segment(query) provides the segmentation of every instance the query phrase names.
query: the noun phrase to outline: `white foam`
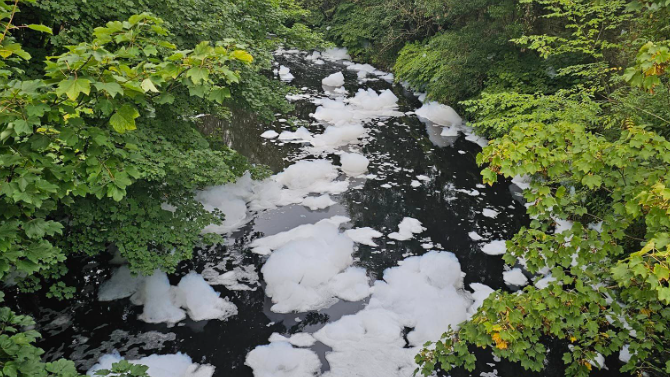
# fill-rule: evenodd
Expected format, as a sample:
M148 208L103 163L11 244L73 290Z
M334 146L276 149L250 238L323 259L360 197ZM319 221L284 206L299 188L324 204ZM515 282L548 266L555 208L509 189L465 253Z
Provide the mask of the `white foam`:
M316 339L331 347L332 351L326 353L326 358L330 366L330 370L322 375L324 377L404 377L411 376L415 368L414 360L417 350L413 348L404 348L405 342L402 336L403 327L397 315L390 311L382 309L366 309L356 314L345 316L335 322L329 323L313 335Z
M520 268L515 268L508 271L503 271L503 277L505 284L512 286L516 286L520 287L528 284L528 280Z
M495 240L490 242L483 245L482 245L481 249L485 254L492 255L501 255L505 254L506 250L506 245L504 240Z
M270 310L278 313L301 312L325 308L337 302L337 297L347 300L359 300L368 295L367 277L364 270L348 269L353 262L353 240L339 232L339 225L349 219L339 216L328 219L322 220L315 224L306 224L275 235L255 240L251 245L253 251L260 254L271 254L261 271L267 284L266 292L274 304Z
M144 282L145 277L140 275L133 275L127 266L124 265L115 270L110 279L102 284L98 292L98 301L111 301L132 296Z
M518 187L523 190L530 188L531 179L529 175L524 175L522 176L516 176L511 179L512 183Z
M245 266L239 266L230 271L227 271L221 274L215 269L211 267L204 269L202 273L204 279L211 285L224 285L229 290L246 290L255 291L258 284L259 278L254 265L249 265Z
M536 282L535 285L536 288L541 289L548 287L549 283L557 280L551 274L549 274Z
M337 203L333 200L332 200L328 194L325 194L317 197L315 196L311 196L307 197L303 200L301 204L307 207L311 210L316 210L325 209Z
M321 363L316 353L310 350L294 348L287 342L277 341L279 342L273 342L268 345L258 346L249 353L246 358L245 364L253 369L254 377L314 377L319 371L321 367Z
M426 119L435 124L446 127L453 126L458 126L462 124L462 118L449 106L435 102L430 102L422 104L424 105L416 111L417 116Z
M362 174L366 172L369 164L369 160L364 156L360 154L354 153L343 153L340 155L340 159L342 171L349 175L353 176L357 176Z
M365 90L359 89L355 96L347 99L322 99L321 104L312 115L315 119L332 125L339 126L357 124L368 119L396 116L402 116L403 114L397 111L397 103L398 99L391 91L387 89L378 93L372 89Z
M142 320L149 323L164 323L173 324L183 320L186 316L185 312L176 305L174 294L166 274L160 270L156 270L152 275L146 278L144 284L132 298L134 304L143 305L143 313L138 317Z
M368 279L365 268L355 267L349 267L343 272L334 276L328 283L331 291L338 297L347 301L359 301L370 295L369 279Z
M486 209L483 209L482 214L483 216L491 218L496 218L499 214L499 212L493 209L488 208L484 208Z
M284 131L279 135L278 139L282 141L295 141L304 142L302 141L308 142L312 137L311 133L304 127L299 127L295 132L289 131Z
M212 377L216 368L210 365L201 365L193 362L189 356L181 353L176 354L158 355L152 355L135 360L129 360L130 363L144 365L148 367L147 373L151 377ZM124 359L117 352L113 352L115 353L103 355L93 367L86 373L91 376L95 375L97 371L102 369L111 370L113 364Z
M624 363L628 363L631 359L632 355L629 349L630 346L627 344L622 347L619 353L619 360Z
M277 137L279 135L276 131L272 130L267 130L260 135L260 137L268 139L272 139Z
M344 232L346 236L353 240L354 242L370 246L377 246L373 239L376 238L381 237L383 234L369 227L365 227L361 228L356 228L347 230Z
M467 316L467 308L472 302L458 291L462 288L462 273L457 259L453 254L444 252L430 252L422 256L407 258L401 266L388 269L384 272L384 280L375 283L369 305L357 314L345 316L335 322L330 323L314 334L315 338L334 350L325 354L331 368L324 376L335 377L363 376L368 377L405 377L411 375L416 367L413 360L420 347L428 340L437 340L450 324L455 329ZM407 336L410 347L406 347L402 332L406 326L414 329Z
M334 126L328 126L322 134L315 135L309 142L319 151L331 151L339 147L356 143L366 134L365 128L359 124L352 124L350 125L344 125L336 127Z
M276 333L274 333L270 336L269 341L270 343L277 342L288 342L293 345L297 347L310 347L317 341L311 334L307 333L298 333L294 334L289 337Z
M282 172L262 181L253 181L249 173L241 177L234 183L210 187L196 193L196 197L208 211L219 210L225 214L225 219L221 225L212 224L206 227L203 232L229 233L238 229L251 220L250 211L258 211L266 209L271 209L292 204L302 203L309 194L340 194L348 189L348 181L336 181L339 174L337 169L329 160L302 160L290 166Z
M252 252L262 255L269 255L272 251L281 247L294 240L306 239L312 237L322 229L328 229L332 226L338 226L351 220L349 218L342 216L333 216L333 217L321 220L314 224L304 224L287 231L254 240L250 245Z
M344 85L344 77L342 72L341 71L332 74L323 79L322 80L322 85L333 87L339 87L343 85Z
M214 291L205 281L201 275L192 272L183 277L178 286L171 286L166 273L156 269L151 276L133 277L128 275L128 270L125 266L118 269L114 274L111 279L103 284L99 292L99 299L111 300L131 296L131 302L136 305L143 305L143 312L138 318L149 323L167 323L171 325L183 320L186 316L186 312L180 308L185 308L191 318L196 321L211 319L223 320L237 314L237 307L226 298L219 298L220 294Z
M341 60L350 60L351 58L346 48L328 48L320 54L323 59L334 61Z
M421 233L427 229L424 228L419 220L409 217L404 217L399 226L399 231L389 234L389 238L401 241L408 240L412 238L414 234Z
M289 82L293 80L294 76L290 73L290 69L288 67L281 65L278 71L279 76L281 81Z
M338 194L344 192L348 187L348 183L345 181L334 182L338 175L337 170L329 160L311 160L313 161L302 160L290 166L281 173L277 174L275 180L289 189L307 194L310 193L323 193Z
M484 300L490 296L495 291L488 286L480 283L472 283L469 287L473 290L472 297L475 301L468 309L468 313L469 317L473 316L477 311L483 304Z
M216 319L220 320L224 320L238 313L237 307L226 298L221 298L219 293L214 290L203 278L201 275L194 272L191 272L183 277L178 284L175 297L180 306L186 309L190 318L196 321Z
M474 241L479 241L485 239L475 231L470 231L468 234L469 238Z
M347 65L347 70L358 72L372 73L378 70L374 67L369 64L359 64L355 63L357 64L352 64L348 66Z

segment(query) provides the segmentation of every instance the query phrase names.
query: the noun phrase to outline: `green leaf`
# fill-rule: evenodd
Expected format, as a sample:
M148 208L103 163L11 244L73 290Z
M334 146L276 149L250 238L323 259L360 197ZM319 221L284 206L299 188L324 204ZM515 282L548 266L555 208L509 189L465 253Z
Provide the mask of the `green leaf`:
M87 79L79 79L69 79L61 81L58 85L56 92L59 96L65 94L70 100L75 101L78 97L81 92L87 95L90 93L90 81Z
M122 86L115 82L106 83L100 82L95 82L94 85L98 91L105 91L113 98L118 94L124 95L123 94L124 92Z
M141 88L146 92L151 92L158 93L159 91L155 86L152 81L148 78L144 80L143 80L141 84Z
M29 25L24 25L28 28L33 30L50 34L54 34L53 33L51 28L41 24L27 24Z
M122 105L110 119L110 124L116 131L120 133L124 133L127 131L136 129L135 119L139 117L139 113L136 108L127 104Z
M198 67L193 67L186 72L186 77L190 78L193 82L195 84L197 84L208 79L209 73L207 69Z
M246 51L242 50L236 50L231 53L231 57L234 59L242 61L246 63L250 63L253 62L253 56Z
M587 175L582 178L582 183L591 189L592 189L600 187L602 180L600 176L594 175Z
M218 89L214 89L209 93L208 98L211 100L216 102L220 104L226 99L231 97L230 89L226 88L216 88Z

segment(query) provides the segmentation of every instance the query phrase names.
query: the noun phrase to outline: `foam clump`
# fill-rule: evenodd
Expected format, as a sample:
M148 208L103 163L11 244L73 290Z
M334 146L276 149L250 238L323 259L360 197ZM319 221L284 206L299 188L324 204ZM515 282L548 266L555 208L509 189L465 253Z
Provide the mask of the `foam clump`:
M485 239L475 231L472 231L468 233L469 238L473 241L480 241Z
M384 279L375 283L368 307L355 314L345 316L337 321L328 324L314 334L315 338L333 349L325 354L331 368L323 377L345 377L354 376L377 377L405 377L411 375L416 367L413 357L427 340L437 340L450 324L454 329L467 318L467 310L472 301L460 292L462 288L462 274L458 260L452 253L432 251L424 255L406 259L402 265L384 270ZM404 328L414 328L407 334L408 348L403 336Z
M315 64L316 64L320 65L325 63L321 58L321 53L318 51L314 51L312 54L305 57L306 60L311 61Z
M360 154L354 153L343 153L340 155L340 159L342 171L349 175L353 176L357 176L362 174L366 172L369 164L369 160L364 156Z
M325 194L317 197L313 196L310 196L304 199L301 204L307 207L311 210L319 210L327 208L337 203L327 194Z
M332 61L345 60L350 60L351 58L346 48L329 48L321 53L320 57L324 59Z
M519 268L515 268L508 271L503 271L503 279L505 283L510 286L515 286L519 287L524 286L528 283L528 279L523 273L523 271Z
M214 290L203 278L202 275L191 272L182 278L177 287L176 300L180 305L186 309L190 318L196 321L216 319L223 320L238 313L237 307L226 298L221 298L219 293Z
M462 118L449 106L435 102L423 103L422 107L416 110L416 115L422 118L426 119L435 124L446 127L451 126L457 126L462 124Z
M346 236L353 240L354 242L374 247L378 245L372 239L381 237L383 234L370 227L364 227L362 228L356 228L347 230L344 232Z
M419 220L409 217L404 217L399 226L399 231L391 233L388 237L397 240L402 241L412 239L414 234L420 233L426 230L426 228L424 228Z
M269 342L288 342L293 345L297 347L311 347L317 341L311 334L307 333L298 333L294 334L287 338L287 337L277 333L273 333L269 338Z
M312 237L319 232L319 230L328 228L332 226L338 227L342 224L351 220L349 218L342 216L333 216L333 217L321 220L314 224L305 224L295 227L290 230L254 240L250 245L252 252L261 255L268 255L277 249L292 241L297 240L304 239Z
M247 214L248 210L247 205L249 191L254 184L251 178L250 174L246 174L234 183L210 187L196 193L196 199L202 203L205 209L211 212L215 210L220 210L225 215L224 220L221 224L211 224L204 228L203 233L227 233L238 229L248 222Z
M110 279L102 284L98 292L98 301L111 301L132 296L144 282L145 277L141 275L133 275L127 266L124 265L118 268L114 273Z
M357 72L361 72L372 73L378 70L370 64L352 64L348 66L347 65L347 70L349 70Z
M255 253L270 256L261 270L264 279L267 284L266 292L274 304L270 309L277 313L302 312L326 308L337 302L337 298L353 301L361 300L369 294L368 280L364 270L349 268L353 262L353 240L339 232L339 225L350 219L340 216L322 220L314 224L305 224L284 232L256 240L250 245Z
M359 89L354 97L349 100L350 104L357 108L369 111L381 111L390 109L394 109L397 105L398 98L390 89L386 89L378 93L372 89Z
M183 320L186 316L185 312L175 303L175 293L171 288L167 275L163 272L156 270L151 276L147 277L144 284L132 298L133 303L139 305L143 305L143 312L138 318L148 323L164 323L173 324Z
M486 208L484 210L483 208L482 214L483 216L491 218L496 218L500 213L494 209Z
M180 353L175 354L159 355L152 355L135 360L129 360L130 363L144 365L148 367L147 373L151 377L212 377L215 371L215 367L210 365L202 365L192 362L192 360L188 355ZM125 359L116 352L103 355L94 366L86 372L90 376L94 376L100 369L111 370L113 364Z
M468 316L472 317L483 304L484 300L490 296L495 291L488 286L480 283L471 283L470 288L474 291L471 295L475 302L468 308Z
M267 130L260 135L260 137L268 139L272 139L275 138L280 135L275 131L273 130Z
M309 142L312 137L311 133L304 127L299 127L295 132L289 131L284 131L279 135L278 139L281 141L292 141Z
M334 276L329 282L329 288L336 296L344 300L353 302L362 300L363 299L370 295L370 291L369 280L365 269L360 267L350 267L343 272Z
M130 296L133 304L143 306L143 311L138 319L150 323L163 323L174 324L186 318L187 313L195 321L214 319L224 320L229 317L237 314L237 307L226 298L219 298L220 294L207 284L202 275L192 272L183 277L177 286L171 286L167 276L164 272L157 270L150 276L132 277L128 278L128 268L124 266L117 270L111 278L101 286L99 293L99 300L104 301ZM128 280L139 281L139 283L127 284Z
M339 194L345 191L348 187L348 183L345 181L332 182L337 178L338 174L337 170L329 160L316 160L310 161L302 160L290 166L282 172L276 175L276 181L291 190L297 191L305 194L312 193L322 193Z
M310 350L295 348L287 342L279 341L265 345L259 346L252 350L246 357L245 364L253 369L254 377L313 377L318 373L321 367L321 363L316 353Z
M337 127L333 126L327 127L323 133L315 136L311 139L309 141L316 149L329 151L342 146L357 143L359 139L366 134L365 128L359 124L352 124L350 125L345 125Z
M331 352L326 352L326 358L330 366L330 370L324 373L321 377L404 377L411 376L416 367L414 360L417 350L413 348L404 348L405 342L402 335L403 328L396 314L383 309L365 309L353 315L347 315L335 322L330 323L314 334L316 339L332 348Z
M332 74L323 79L322 80L322 85L333 87L339 87L344 85L344 77L342 72L341 71Z
M278 71L279 76L281 81L289 82L293 80L294 79L294 75L290 73L290 69L288 67L281 65Z
M396 116L400 116L404 114L397 111L397 104L398 98L388 89L382 91L378 93L372 89L365 90L359 89L355 96L347 99L323 99L320 105L312 116L318 120L333 125L338 126L356 124L369 119Z
M506 244L504 240L495 240L485 244L481 247L482 252L483 252L488 255L502 255L506 253Z
M348 189L348 181L336 181L339 174L337 169L329 160L303 160L292 165L283 171L263 181L254 181L248 172L234 183L210 187L197 192L196 197L208 211L220 210L226 215L222 224L212 224L206 227L202 232L227 233L235 231L247 223L251 218L249 212L275 208L288 205L301 203L310 194L340 194Z
M455 326L467 319L467 309L472 302L459 292L462 288L462 274L458 260L453 253L432 251L421 256L407 258L401 266L388 269L384 272L384 280L375 282L374 293L370 300L370 308L382 307L399 315L401 321L404 326L415 328L406 336L411 346L422 346L426 341L439 339L441 335L448 326Z
M259 276L254 265L247 265L245 266L237 266L232 270L220 273L215 269L211 267L205 268L202 273L204 279L211 285L224 285L229 290L244 290L255 291L258 284Z

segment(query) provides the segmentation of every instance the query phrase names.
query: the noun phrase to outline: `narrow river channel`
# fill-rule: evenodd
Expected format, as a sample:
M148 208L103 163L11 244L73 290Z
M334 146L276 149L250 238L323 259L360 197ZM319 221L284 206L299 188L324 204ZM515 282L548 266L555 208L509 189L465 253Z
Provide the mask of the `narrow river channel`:
M228 215L224 224L207 230L228 234L225 246L196 250L194 258L164 281L123 277L116 260L87 259L74 262L68 282L78 287L75 299L64 303L33 296L23 296L17 304L37 317L38 329L49 339L39 344L47 350L47 359L71 358L83 372L114 358L138 359L146 356L182 353L182 359L164 359L153 362L177 370L185 358L195 372L186 376L273 376L410 377L414 370L413 358L425 341L438 338L446 329L468 318L491 289L515 290L528 283L520 265L507 267L502 260L503 243L529 222L518 186L506 180L491 187L484 186L475 159L484 141L471 134L450 107L422 102L419 96L392 82L392 77L369 66L350 63L342 50L335 50L321 56L295 51L280 51L277 56L276 78L289 81L301 92L290 97L297 110L270 125L262 125L252 117L238 114L230 121L204 117L203 130L219 133L226 143L256 163L270 166L275 176L258 183L245 178L234 185L210 188L197 195L208 208L218 208ZM519 366L494 360L490 354L479 354L474 376L528 376ZM547 357L550 366L542 375L562 375L561 351ZM164 288L168 302L155 303L148 285L156 283ZM181 294L188 303L172 307L169 300Z

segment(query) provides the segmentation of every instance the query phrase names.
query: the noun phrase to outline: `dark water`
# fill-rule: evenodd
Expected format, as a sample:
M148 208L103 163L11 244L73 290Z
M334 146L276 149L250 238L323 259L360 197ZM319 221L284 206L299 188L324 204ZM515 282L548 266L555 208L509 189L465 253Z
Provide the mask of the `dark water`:
M465 274L465 284L480 282L496 289L507 289L502 278L503 266L502 257L485 255L467 234L473 230L489 239L508 239L528 222L523 205L514 194L516 188L504 181L491 187L483 187L475 157L480 150L479 146L463 139L439 137L441 129L423 123L412 115L368 123L371 137L361 150L370 160L369 173L384 179L370 179L354 182L350 186L363 185L332 198L339 203L325 210L311 211L302 206L290 206L261 213L245 227L234 234L227 245L210 250L198 250L193 261L184 262L178 273L170 277L172 284L176 284L182 275L193 269L200 272L204 266L225 261L230 268L240 264L254 264L259 271L264 259L251 253L247 246L251 240L335 215L350 216L352 227L371 227L386 234L394 230L405 215L420 220L428 230L409 241L396 242L384 237L377 239L377 249L359 244L356 264L367 268L369 275L379 279L386 268L395 266L406 257L427 252L420 244L431 242L439 249L455 253ZM213 364L216 368L215 376L252 376L252 370L243 364L247 353L258 345L266 344L271 333L311 332L344 315L357 312L365 304L341 302L323 311L297 314L279 314L270 312L271 303L260 286L256 291L230 291L222 286L213 287L237 305L239 314L225 321L183 321L172 328L162 324L147 324L137 319L142 309L125 300L101 303L96 300L97 286L109 277L112 268L101 258L73 261L68 281L78 287L76 299L61 303L39 296L23 296L16 304L22 312L31 313L38 319L38 328L46 339L39 344L47 350L46 358L71 357L84 372L94 364L100 355L116 350L129 359L156 353L186 352L195 362ZM255 162L267 165L277 172L291 164L300 151L299 145L291 144L280 145L258 137L266 129L289 129L287 123L276 122L270 126L261 124L253 117L239 114L231 121L206 119L203 128L209 132L218 131L226 143ZM392 89L399 98L400 112L412 111L421 106L416 97L399 86L381 80L358 83L355 72L346 71L339 62L316 65L294 58L279 57L282 64L289 66L296 77L292 84L308 93L321 93L321 79L342 69L347 80L345 86L352 96L358 88ZM526 373L518 365L502 362L492 364L491 353L478 351L478 369L472 373L458 372L453 375L477 375L497 369L499 376L561 376L563 368L560 358L564 347L556 345L549 354L547 371L537 374ZM311 121L309 115L317 107L308 100L298 102L294 113L284 117ZM409 184L418 175L426 175L432 179L416 189ZM493 208L501 214L494 219L481 216L482 208ZM325 369L329 366L322 355L329 349L318 342L313 349L319 353ZM453 188L480 191L478 197L459 192ZM612 370L620 364L613 358L606 360ZM599 372L603 376L618 375L613 370ZM309 130L316 131L321 127L312 125ZM337 163L338 157L328 156Z

